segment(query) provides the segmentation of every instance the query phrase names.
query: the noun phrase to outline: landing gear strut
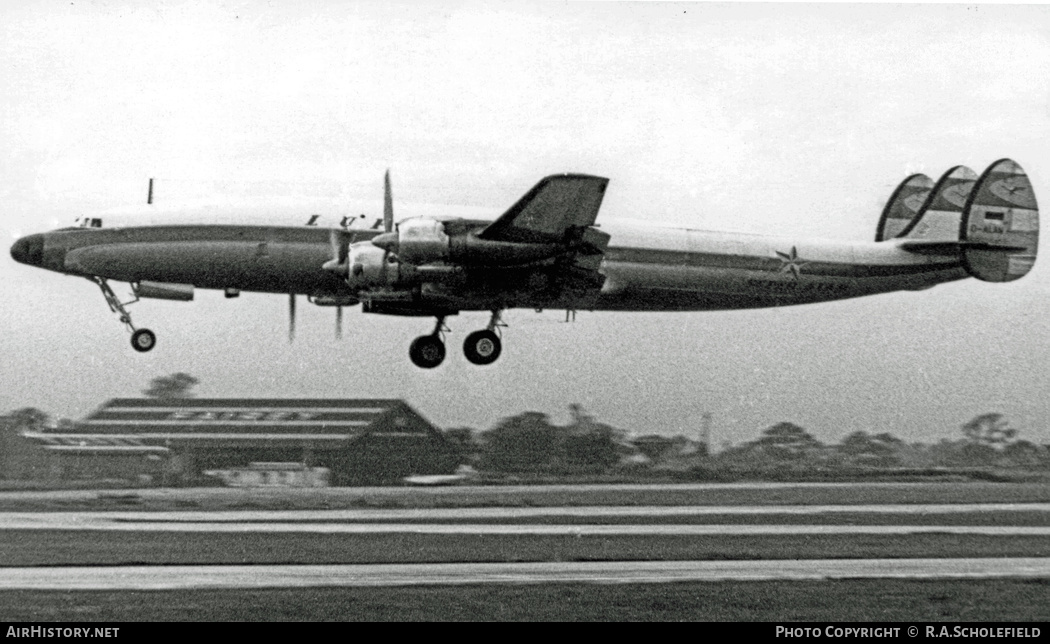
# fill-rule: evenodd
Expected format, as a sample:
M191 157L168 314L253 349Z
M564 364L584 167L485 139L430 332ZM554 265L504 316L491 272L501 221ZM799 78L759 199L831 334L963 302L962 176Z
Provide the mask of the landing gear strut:
M409 353L412 361L417 367L428 369L434 368L442 363L446 355L446 350L442 335L447 329L444 324L445 316L439 316L432 334L418 337L411 343Z
M471 363L478 365L487 365L496 361L501 353L501 340L495 329L505 326L500 319L500 310L494 310L488 326L482 330L476 331L468 335L464 343L464 354Z
M128 303L122 303L116 296L112 289L104 278L94 276L89 278L97 284L102 292L111 311L118 314L120 321L132 332L131 345L136 351L147 352L153 349L156 343L156 336L150 329L136 329L131 320L130 314L124 307L138 301L138 297Z

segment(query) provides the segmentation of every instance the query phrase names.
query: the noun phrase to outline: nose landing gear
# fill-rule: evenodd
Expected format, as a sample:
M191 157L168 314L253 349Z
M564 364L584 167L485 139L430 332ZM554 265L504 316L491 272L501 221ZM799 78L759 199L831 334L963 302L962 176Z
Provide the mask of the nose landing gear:
M150 329L136 329L132 322L131 317L125 307L138 301L138 297L127 303L120 302L106 280L100 277L95 276L89 278L97 284L102 292L105 299L112 312L117 313L121 322L132 332L131 345L137 352L147 352L153 349L156 344L156 336Z

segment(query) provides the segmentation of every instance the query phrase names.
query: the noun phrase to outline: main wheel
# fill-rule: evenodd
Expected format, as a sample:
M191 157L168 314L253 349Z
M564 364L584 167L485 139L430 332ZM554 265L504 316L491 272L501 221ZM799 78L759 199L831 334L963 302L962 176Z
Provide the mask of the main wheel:
M441 364L445 357L446 353L445 345L439 337L435 335L427 335L416 338L410 345L410 357L412 361L416 366L427 369L434 368Z
M156 337L154 333L148 329L137 329L132 335L131 340L131 344L134 349L139 352L147 352L153 349L156 343Z
M486 329L471 333L467 337L464 344L464 354L469 361L478 365L486 365L495 362L501 354L501 340L493 331Z

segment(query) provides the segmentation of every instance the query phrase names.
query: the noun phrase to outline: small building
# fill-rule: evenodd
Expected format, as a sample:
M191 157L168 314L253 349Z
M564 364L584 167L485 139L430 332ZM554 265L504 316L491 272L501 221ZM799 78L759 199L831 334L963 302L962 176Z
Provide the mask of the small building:
M234 487L327 487L329 483L329 469L319 467L308 467L301 463L251 463L247 466L218 470L205 470L203 474L221 479L227 486Z
M404 401L389 399L193 399L120 398L111 400L83 420L63 429L25 434L53 455L62 478L150 478L167 482L200 480L204 471L246 468L252 463L299 463L305 468L327 468L332 486L398 482L407 475L452 474L461 461L458 449Z

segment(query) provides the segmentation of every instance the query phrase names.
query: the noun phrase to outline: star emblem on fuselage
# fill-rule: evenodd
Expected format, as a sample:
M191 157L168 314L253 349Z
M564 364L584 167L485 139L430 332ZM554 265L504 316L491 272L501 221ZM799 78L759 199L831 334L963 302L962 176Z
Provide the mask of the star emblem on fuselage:
M786 253L778 251L776 253L782 263L778 272L791 272L796 280L799 279L801 268L808 263L800 260L795 246L792 246L790 253Z

